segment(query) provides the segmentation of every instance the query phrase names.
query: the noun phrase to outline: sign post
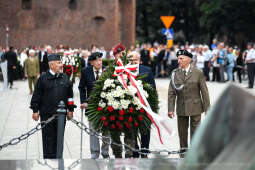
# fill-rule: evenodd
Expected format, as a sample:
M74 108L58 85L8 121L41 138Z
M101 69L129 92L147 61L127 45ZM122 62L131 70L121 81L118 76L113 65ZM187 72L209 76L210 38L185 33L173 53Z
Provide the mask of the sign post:
M161 16L160 18L163 23L165 27L162 31L163 34L166 35L167 40L167 44L168 48L171 48L173 45L173 29L169 29L171 25L175 18L175 16Z

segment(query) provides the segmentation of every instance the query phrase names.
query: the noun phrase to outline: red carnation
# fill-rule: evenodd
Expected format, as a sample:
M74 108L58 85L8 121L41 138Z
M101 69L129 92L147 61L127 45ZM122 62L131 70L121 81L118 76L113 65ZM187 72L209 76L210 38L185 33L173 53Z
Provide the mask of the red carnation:
M103 110L102 107L98 107L97 109L98 111L102 111Z
M131 125L127 122L125 122L125 126L129 129L131 128Z
M121 124L119 127L119 130L122 130L123 128Z
M140 110L140 113L144 113L144 109L142 107Z
M113 129L115 129L116 125L115 127L115 124L112 124L111 127Z
M133 120L134 119L130 116L128 120L128 122L132 122Z
M116 121L116 124L119 128L121 125L119 121Z
M113 112L114 110L114 108L110 106L108 106L107 109L109 112Z
M102 121L106 121L106 117L102 116L101 119Z
M111 121L114 121L115 120L115 116L113 115L109 117Z
M134 112L134 110L131 106L131 108L129 108L129 112L132 113Z
M141 122L143 120L143 116L139 115L138 118Z
M107 121L103 121L105 122L103 123L105 127L108 126L108 122Z
M138 122L134 122L136 127L138 127L139 126Z
M119 115L123 116L125 114L124 110L120 110L119 113Z
M119 118L120 121L123 121L124 119L123 115L122 117L121 115Z

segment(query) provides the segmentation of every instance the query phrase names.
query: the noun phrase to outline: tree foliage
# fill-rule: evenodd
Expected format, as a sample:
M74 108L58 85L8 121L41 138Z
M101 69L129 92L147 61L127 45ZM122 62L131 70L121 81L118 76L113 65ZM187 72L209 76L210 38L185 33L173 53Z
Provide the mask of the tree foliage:
M253 24L255 13L253 9L255 6L255 0L181 0L137 0L137 16L136 20L137 24L136 30L137 40L143 41L154 42L152 41L164 42L165 40L163 35L161 35L161 31L164 26L160 20L160 16L165 15L172 15L176 17L171 27L173 28L175 33L182 31L185 37L181 40L177 39L176 41L187 41L196 43L205 42L210 42L213 38L217 38L231 44L237 44L242 45L248 41L254 41L255 35L255 24Z

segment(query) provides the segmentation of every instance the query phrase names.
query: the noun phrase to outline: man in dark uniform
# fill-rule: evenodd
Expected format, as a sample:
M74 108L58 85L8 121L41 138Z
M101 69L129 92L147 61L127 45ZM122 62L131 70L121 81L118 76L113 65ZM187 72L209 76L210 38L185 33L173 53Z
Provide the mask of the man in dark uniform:
M72 84L69 79L66 75L62 73L62 63L58 54L52 54L48 56L49 66L49 70L41 75L38 80L31 100L31 104L30 108L33 110L33 114L32 118L36 121L41 117L41 121L45 121L51 117L55 114L57 114L56 111L58 109L58 105L60 101L64 101L68 109L67 116L70 120L73 116L73 111L75 107L73 100L73 93ZM44 159L52 159L56 158L57 146L57 119L55 119L45 126L42 130L43 147L43 151Z
M139 64L138 71L137 69L139 77L140 76L145 75L147 76L143 78L143 82L144 81L148 83L154 88L156 89L156 85L154 77L152 72L150 68L146 66L140 64L140 55L138 52L134 51L128 55L128 56L130 64L135 64L133 65ZM147 132L147 134L141 135L141 148L145 148L141 150L141 152L146 153L148 153L148 150L145 149L149 149L150 137L150 128ZM137 158L140 157L140 154L136 152L134 152L133 155L133 157ZM141 157L143 158L147 158L147 156L146 154L142 154ZM139 149L139 147L136 139L136 149Z
M207 111L208 107L210 106L210 102L208 89L205 80L205 78L202 71L193 66L191 63L193 55L189 52L185 50L179 50L176 54L178 58L179 68L172 71L171 80L169 85L168 96L168 115L170 118L174 118L175 104L176 101L177 105L176 109L177 113L178 129L180 141L180 148L188 148L188 129L190 123L190 137L192 138L196 128L199 126L201 119L201 114Z
M10 84L10 88L12 88L13 84L14 76L15 78L15 73L17 65L17 56L15 52L13 51L13 47L11 47L8 49L10 50L5 53L5 57L7 61L8 75L8 81Z
M89 60L91 64L91 66L86 67L82 69L81 78L79 85L80 97L81 105L81 109L85 109L87 106L87 100L89 97L92 90L93 90L95 81L99 79L99 77L102 73L103 69L102 64L102 56L103 54L98 52L94 52L89 56ZM90 144L91 158L94 159L98 159L100 155L100 146L99 139L93 135L90 135ZM109 145L104 142L103 141L101 148L101 153L104 159L105 158L109 158ZM89 123L90 128L93 129L93 124Z
M42 44L41 49L39 53L39 57L38 55L39 59L40 65L40 74L41 74L48 71L49 69L48 59L48 55L52 52L52 50L51 46L47 46L46 49L48 51L45 51L45 46L43 45Z

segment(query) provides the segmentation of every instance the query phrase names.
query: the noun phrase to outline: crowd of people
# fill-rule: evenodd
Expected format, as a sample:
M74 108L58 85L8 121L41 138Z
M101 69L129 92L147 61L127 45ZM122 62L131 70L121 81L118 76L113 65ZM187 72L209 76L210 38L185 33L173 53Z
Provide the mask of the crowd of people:
M251 43L246 44L248 49L242 50L236 46L232 47L221 42L217 43L215 39L210 46L200 44L196 45L192 44L180 45L175 45L171 48L167 48L167 45L155 43L153 45L149 43L138 44L134 46L130 46L129 51L136 51L140 53L141 57L141 64L142 64L151 68L155 78L164 77L169 77L172 70L178 67L178 61L175 53L180 49L185 49L193 54L193 64L204 72L207 81L216 81L218 82L235 81L236 73L239 83L242 83L242 80L249 78L248 87L253 88L255 70L254 61L255 51L254 53L255 46ZM26 68L26 58L32 58L30 52L38 59L40 72L33 73L33 77L37 77L40 74L48 69L47 55L53 53L68 53L74 56L78 56L81 61L81 68L85 67L89 65L88 58L89 55L94 52L100 52L103 54L102 59L114 59L113 50L107 51L102 47L98 47L92 44L90 49L72 49L67 46L61 45L57 45L55 49L48 45L42 45L39 47L35 47L25 48L20 52L12 47L4 49L5 48L0 47L1 62L1 68L4 81L8 77L9 87L12 88L13 80L18 79L23 79L28 78L30 83L31 77L29 74L30 70ZM5 67L4 61L9 61L5 64L9 66ZM4 89L8 89L5 82ZM33 90L30 88L30 94ZM4 76L7 72L8 76ZM29 86L31 87L31 82Z

